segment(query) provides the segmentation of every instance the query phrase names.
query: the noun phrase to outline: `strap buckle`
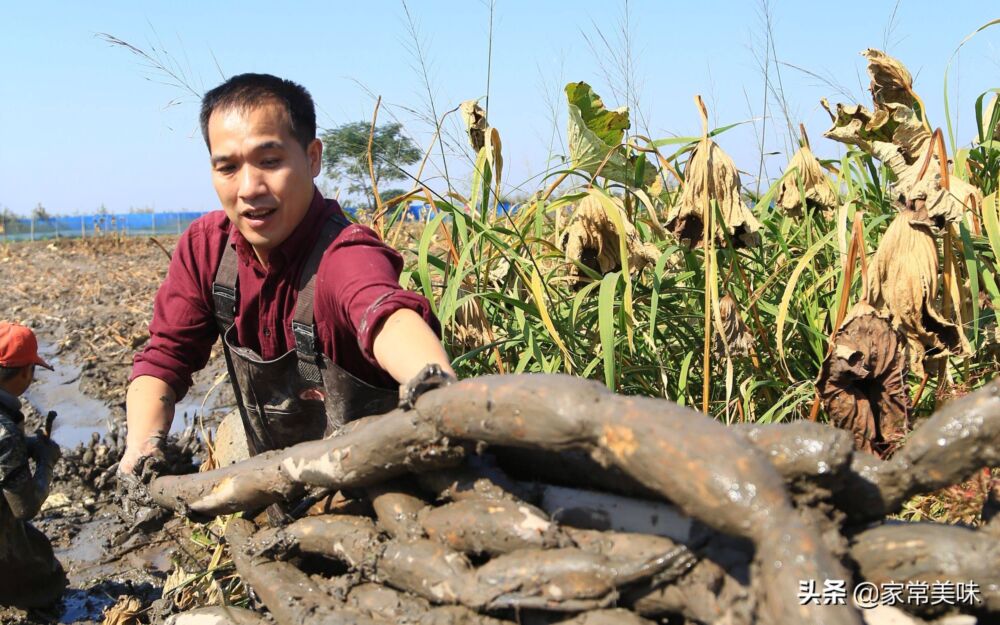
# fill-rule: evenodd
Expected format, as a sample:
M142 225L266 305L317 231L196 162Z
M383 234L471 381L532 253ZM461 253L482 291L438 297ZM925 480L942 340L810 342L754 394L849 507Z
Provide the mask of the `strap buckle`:
M295 342L295 347L298 357L312 363L316 363L316 355L317 353L315 331L312 325L293 320L291 324Z
M217 282L213 282L212 291L214 303L217 311L225 315L228 310L229 312L228 316L235 317L237 310L237 295L235 289Z

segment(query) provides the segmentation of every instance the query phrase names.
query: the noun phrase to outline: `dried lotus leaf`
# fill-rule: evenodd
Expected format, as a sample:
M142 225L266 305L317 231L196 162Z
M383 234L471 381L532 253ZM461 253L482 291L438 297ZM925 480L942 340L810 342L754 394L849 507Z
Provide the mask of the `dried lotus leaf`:
M487 159L490 164L493 174L494 184L498 189L502 178L503 165L502 146L499 131L493 127L488 127L485 132L485 146L487 150Z
M931 145L932 134L918 117L913 109L901 104L890 106L892 127L892 142L899 146L900 151L908 165L921 163Z
M897 201L912 203L919 200L927 205L927 224L938 233L942 233L948 223L957 223L973 205L981 205L983 197L979 189L952 175L948 176L948 189L944 188L941 178L941 165L937 154L929 154L932 150L932 135L913 109L905 103L886 100L876 103L877 108L874 114L862 106L838 104L834 113L827 103L822 102L833 120L833 125L824 136L849 145L854 145L871 154L892 171L896 179L892 185L894 197ZM900 72L889 68L886 75ZM884 95L890 91L878 91Z
M966 211L971 209L973 204L982 206L983 196L979 189L953 176L949 176L949 190L942 187L940 173L928 174L909 189L905 199L910 204L922 203L924 208L921 214L921 224L927 226L936 234L944 234L947 224L960 222Z
M873 112L861 105L837 104L835 111L831 111L828 102L820 101L830 114L833 125L823 134L827 138L850 145L854 145L868 152L874 152L873 148L875 143L883 143L892 145L902 158L898 165L910 165L917 162L930 144L931 134L917 117L915 112L905 105L893 104ZM879 154L874 154L883 161L891 155L884 146ZM899 176L900 172L893 168L894 173Z
M478 100L468 100L460 103L460 110L469 138L470 144L477 154L484 147L486 143L486 138L485 134L488 126L485 110L478 104Z
M913 93L913 80L911 75L901 62L879 50L870 48L861 53L868 61L868 72L871 79L870 90L876 106L883 106L887 104L896 103L912 106L915 100Z
M466 352L483 346L488 343L489 323L482 309L474 299L470 298L457 307L454 314L454 322L451 327L453 343Z
M497 328L495 330L486 315L482 304L473 290L462 285L458 290L458 297L461 302L455 310L453 322L450 326L453 343L465 351L481 347L496 339ZM513 272L510 261L503 255L491 261L487 275L487 284L489 289L518 298L525 298L528 294L517 291L516 283L509 278ZM515 289L509 286L515 284Z
M613 221L609 218L605 207L598 198L590 196L582 200L574 212L571 223L564 233L560 242L567 260L576 261L603 275L621 269L620 242L618 230ZM626 248L629 255L628 261L631 272L637 272L649 264L655 263L659 253L654 245L642 241L636 228L628 219L619 199L612 198L624 227ZM579 268L574 264L569 271L571 276L576 278L575 286L582 286L583 280L579 273Z
M116 603L105 610L102 625L140 625L141 622L140 617L144 611L142 603L139 597L123 595L118 598Z
M968 345L960 328L943 317L935 308L937 292L938 258L935 240L928 225L926 210L922 202L917 202L900 211L888 228L872 260L868 288L872 303L879 313L889 313L895 327L903 332L909 344L911 369L919 376L923 376L925 363L944 356L968 353Z
M731 294L727 293L719 301L719 315L721 319L723 332L713 334L713 355L718 359L725 357L727 353L731 356L744 356L748 355L753 344L753 338L740 313L738 304Z
M776 204L788 214L794 216L802 215L806 206L827 210L833 209L837 204L837 198L831 183L822 170L821 164L808 147L803 146L795 154L788 164L787 171L791 172L782 180L777 193ZM804 199L800 192L800 181Z
M906 385L907 362L905 338L894 328L888 318L880 314L869 304L862 302L854 306L833 338L833 349L823 364L818 384L820 396L827 411L836 426L851 432L857 448L882 455L893 447L906 433L911 404Z
M717 144L706 139L696 147L689 160L685 173L685 183L679 200L668 213L667 226L679 240L692 248L699 247L703 241L703 216L706 205L711 199L718 203L724 224L715 223L718 219L713 219L716 240L721 244L725 243L722 227L724 226L735 247L753 247L760 243L758 231L762 226L742 200L739 174L733 161Z
M872 81L870 87L876 109L873 114L860 105L848 106L838 104L836 114L830 112L835 125L824 134L829 138L860 147L877 158L892 171L896 178L893 187L897 200L910 203L921 199L927 204L928 223L941 233L948 223L957 223L972 203L981 203L982 195L979 190L954 176L948 175L947 190L941 180L941 163L935 153L927 163L932 146L932 134L913 108L920 103L912 89L912 76L899 61L877 50L869 49L862 54L868 59L868 71ZM824 101L822 105L830 111L828 104Z

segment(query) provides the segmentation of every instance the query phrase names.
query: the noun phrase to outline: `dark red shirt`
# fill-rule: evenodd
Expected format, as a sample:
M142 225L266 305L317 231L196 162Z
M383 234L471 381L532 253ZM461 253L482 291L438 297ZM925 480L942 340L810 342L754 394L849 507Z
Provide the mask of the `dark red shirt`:
M209 213L193 222L179 239L166 276L156 295L148 345L134 359L130 380L147 374L169 383L180 400L192 385L192 374L206 365L212 347L219 335L213 309L212 286L226 245L235 246L239 262L238 275L239 304L235 322L238 344L252 349L265 360L277 358L295 346L291 327L301 270L327 218L342 211L336 201L325 200L317 189L309 210L290 237L269 253L267 268L260 263L249 244L221 210ZM403 264L400 254L382 242L373 230L359 224L346 227L324 254L318 270L314 312L320 348L333 362L371 385L390 386L395 382L377 363L373 353L374 331L394 312L405 307L417 311L440 336L440 326L426 297L401 288L398 281Z

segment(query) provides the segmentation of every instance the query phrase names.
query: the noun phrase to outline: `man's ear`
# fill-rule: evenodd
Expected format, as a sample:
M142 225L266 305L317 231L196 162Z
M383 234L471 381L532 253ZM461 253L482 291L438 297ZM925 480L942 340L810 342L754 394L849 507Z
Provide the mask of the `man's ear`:
M316 138L308 146L306 151L310 162L311 174L313 178L319 175L322 165L322 154L323 144L321 140Z

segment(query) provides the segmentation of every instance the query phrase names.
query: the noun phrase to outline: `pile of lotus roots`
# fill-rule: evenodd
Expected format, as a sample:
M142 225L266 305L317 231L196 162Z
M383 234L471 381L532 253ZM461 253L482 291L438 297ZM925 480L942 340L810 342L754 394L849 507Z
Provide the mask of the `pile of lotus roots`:
M988 623L1000 617L1000 521L985 520L980 528L889 520L910 497L958 483L984 468L1000 466L1000 379L948 404L918 426L889 461L855 449L850 432L813 422L729 426L665 400L614 395L598 383L560 375L478 377L424 393L412 408L354 421L333 437L266 453L219 469L190 475L158 477L149 487L158 505L197 518L244 512L228 521L225 534L238 574L252 591L258 611L217 605L170 617L174 624L455 624L547 623L588 624L689 623L856 624L891 609L900 622L924 622L962 611ZM860 584L886 591L894 585L903 589L890 606L857 605L853 592ZM924 600L912 593L949 584L968 590L975 584L973 595Z

